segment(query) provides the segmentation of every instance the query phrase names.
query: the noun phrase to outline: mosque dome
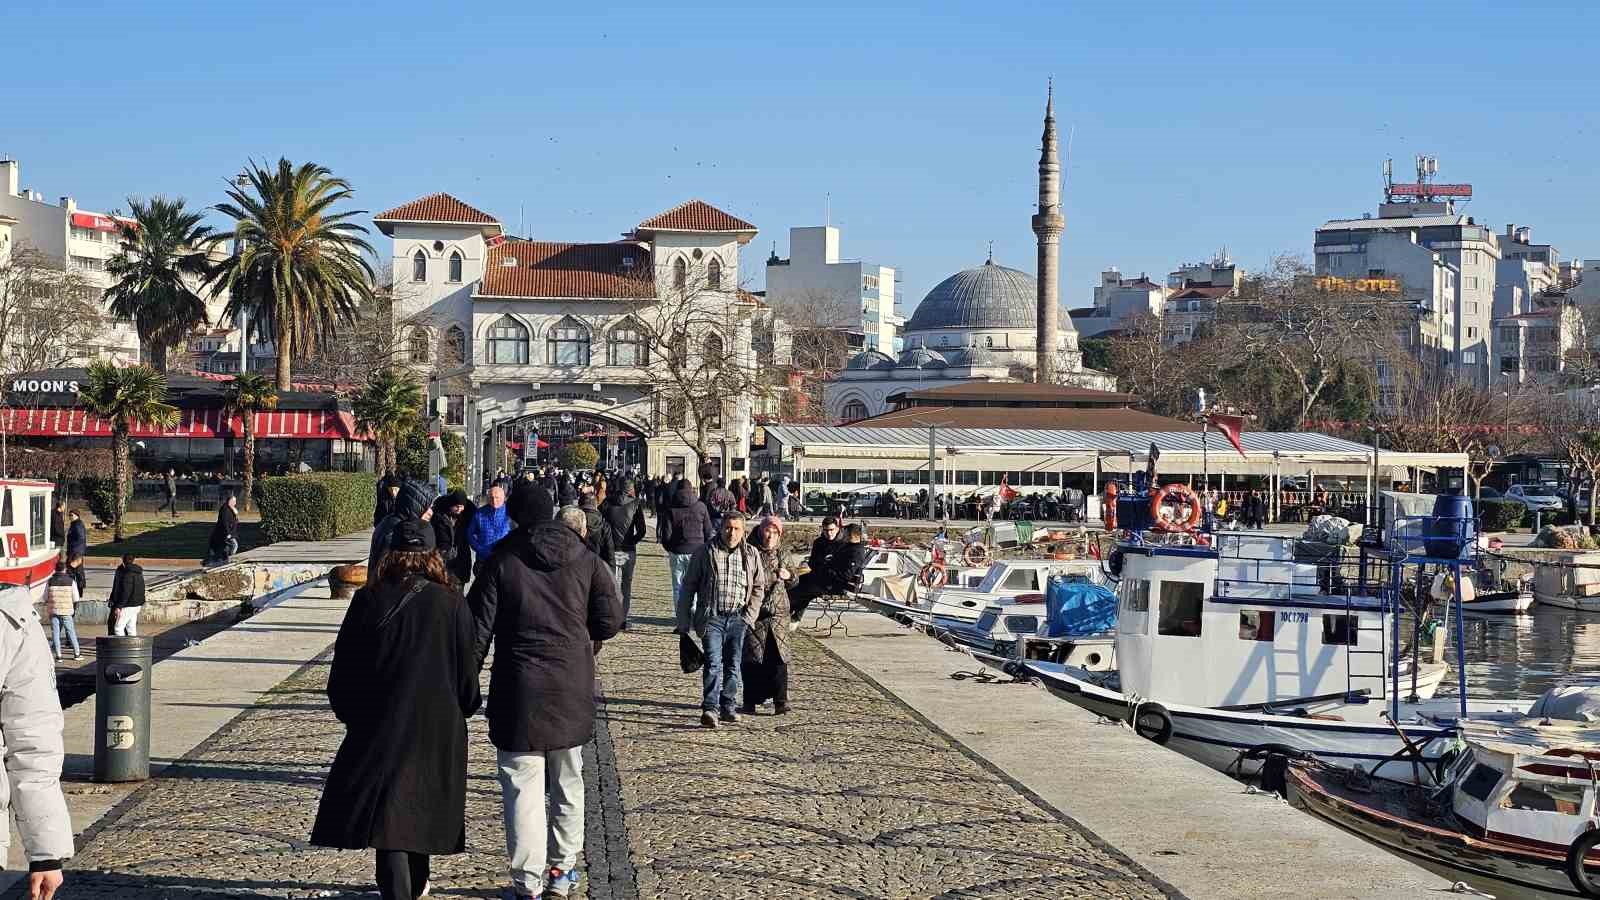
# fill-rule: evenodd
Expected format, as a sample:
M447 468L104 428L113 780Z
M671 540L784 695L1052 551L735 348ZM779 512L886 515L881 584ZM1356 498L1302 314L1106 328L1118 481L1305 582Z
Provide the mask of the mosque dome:
M896 361L888 355L876 350L866 350L851 357L846 364L846 370L856 371L879 370L893 368Z
M951 366L988 367L1005 365L993 350L978 346L973 346L942 352Z
M946 368L948 364L944 357L938 353L921 347L916 347L905 351L901 354L896 364L896 368L929 369L941 369Z
M961 328L1036 329L1037 284L1035 278L1027 273L999 265L990 260L980 266L958 272L938 284L924 297L905 327L906 332ZM1062 331L1072 330L1070 316L1063 310L1060 320Z

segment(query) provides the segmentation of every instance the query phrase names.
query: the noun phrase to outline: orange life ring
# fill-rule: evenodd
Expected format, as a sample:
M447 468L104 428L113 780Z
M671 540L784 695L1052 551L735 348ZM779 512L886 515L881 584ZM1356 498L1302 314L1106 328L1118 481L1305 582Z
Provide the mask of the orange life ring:
M943 586L948 578L948 573L942 561L935 561L927 564L920 569L918 575L918 581L925 589L936 589Z
M966 545L963 551L963 560L968 566L977 567L984 565L990 560L990 551L984 544L974 542Z
M1105 530L1109 531L1117 529L1117 516L1116 509L1118 490L1116 482L1108 482L1105 486L1103 508L1103 521Z
M1174 532L1189 532L1201 521L1202 515L1201 502L1195 491L1186 484L1174 483L1163 487L1152 497L1150 505L1150 514L1153 525L1158 530ZM1187 504L1189 511L1188 517L1181 519L1170 519L1164 516L1162 507L1169 497L1174 497L1178 500Z

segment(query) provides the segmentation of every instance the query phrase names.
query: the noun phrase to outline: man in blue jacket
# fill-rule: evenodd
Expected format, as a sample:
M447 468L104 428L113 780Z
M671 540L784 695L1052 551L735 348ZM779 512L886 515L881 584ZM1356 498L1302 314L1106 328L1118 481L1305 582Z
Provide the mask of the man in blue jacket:
M474 573L481 569L483 562L488 559L494 546L511 531L512 525L506 507L506 489L496 482L488 491L489 504L477 510L467 530L467 540L472 549L476 561ZM517 523L531 526L537 523Z

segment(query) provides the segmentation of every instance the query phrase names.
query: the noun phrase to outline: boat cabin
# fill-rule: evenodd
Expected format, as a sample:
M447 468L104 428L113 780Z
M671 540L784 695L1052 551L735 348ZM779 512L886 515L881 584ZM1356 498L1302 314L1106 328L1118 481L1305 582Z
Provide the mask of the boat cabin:
M1490 835L1562 853L1589 828L1596 813L1595 773L1600 764L1600 731L1591 723L1546 721L1525 720L1519 725L1473 721L1463 722L1463 738L1469 748L1451 769L1452 808L1462 825L1479 837Z
M54 485L46 481L0 479L0 538L3 542L3 555L0 559L0 583L18 585L30 588L37 598L52 572L57 552L50 533L50 516Z
M1122 691L1168 702L1204 707L1244 707L1365 692L1371 700L1386 696L1385 609L1380 598L1323 589L1329 579L1316 564L1295 560L1293 539L1243 532L1215 534L1213 546L1132 542L1120 546L1121 564L1116 652Z

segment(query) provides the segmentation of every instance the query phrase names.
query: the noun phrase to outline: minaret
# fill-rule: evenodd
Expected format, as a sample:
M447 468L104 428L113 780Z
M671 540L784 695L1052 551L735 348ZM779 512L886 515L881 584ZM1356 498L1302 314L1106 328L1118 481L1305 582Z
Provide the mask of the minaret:
M1061 169L1058 156L1056 128L1053 113L1053 83L1048 88L1039 170L1039 188L1038 211L1032 218L1032 227L1037 239L1036 382L1055 383L1058 357L1059 322L1059 241L1064 229L1064 220L1060 211L1060 187Z

